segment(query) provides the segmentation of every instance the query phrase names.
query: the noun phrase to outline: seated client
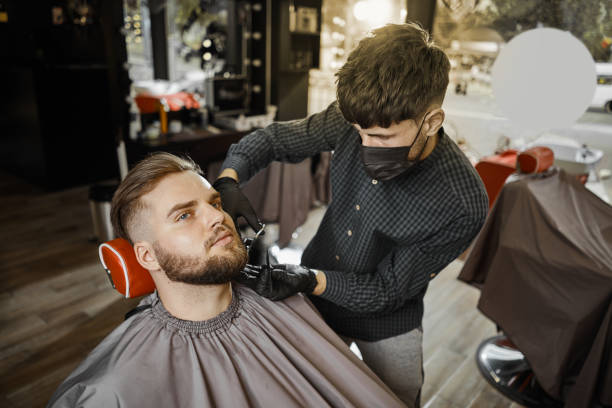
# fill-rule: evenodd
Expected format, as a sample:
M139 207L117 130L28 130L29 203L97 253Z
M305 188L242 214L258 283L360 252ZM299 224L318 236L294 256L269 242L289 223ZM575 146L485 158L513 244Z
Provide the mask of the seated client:
M142 161L132 169L119 187L112 201L112 220L116 233L132 243L138 262L150 272L157 289L140 303L142 310L129 318L108 335L58 388L49 403L51 407L93 406L108 407L244 407L249 406L272 407L310 406L361 407L394 407L403 405L324 322L307 299L300 294L275 303L232 281L238 277L247 260L247 253L228 214L223 211L219 195L210 185L192 161L164 153L158 153Z

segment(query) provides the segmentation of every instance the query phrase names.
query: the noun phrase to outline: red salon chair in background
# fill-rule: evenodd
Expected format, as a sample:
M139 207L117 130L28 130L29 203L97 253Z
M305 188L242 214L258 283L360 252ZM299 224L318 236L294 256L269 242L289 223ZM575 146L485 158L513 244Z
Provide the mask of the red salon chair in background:
M542 173L552 166L554 159L553 151L547 147L537 146L521 152L517 150L511 149L507 150L495 155L482 158L475 166L475 168L483 181L489 200L489 207L491 209L498 195L509 176L517 171L522 174Z
M476 353L477 365L484 378L497 389L508 397L524 405L532 407L554 407L559 406L541 390L525 357L504 334L500 334L481 343ZM518 150L510 149L495 155L482 158L475 167L485 186L489 200L489 210L493 206L508 177L517 171L527 173L540 173L546 171L554 162L553 151L545 147L535 147L520 153Z
M612 207L584 186L585 178L555 167L548 169L555 157L545 148L535 148L520 152L507 152L483 160L477 168L487 188L491 204L489 215L459 275L459 279L480 289L478 309L498 326L499 334L482 342L476 353L476 363L483 377L498 391L513 400L528 407L563 407L596 408L612 406L612 303ZM512 173L512 156L516 157L517 173L512 175L512 184L505 181ZM524 174L527 169L544 174Z

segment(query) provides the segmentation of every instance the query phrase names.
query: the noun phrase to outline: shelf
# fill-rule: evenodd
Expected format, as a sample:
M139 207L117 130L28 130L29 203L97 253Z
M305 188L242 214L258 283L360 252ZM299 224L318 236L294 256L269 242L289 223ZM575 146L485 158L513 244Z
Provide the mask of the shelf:
M278 106L277 117L279 121L298 119L307 116L308 85L309 71L318 68L320 60L321 20L322 0L272 0L272 51L271 77L276 80L271 81L270 92L271 103Z

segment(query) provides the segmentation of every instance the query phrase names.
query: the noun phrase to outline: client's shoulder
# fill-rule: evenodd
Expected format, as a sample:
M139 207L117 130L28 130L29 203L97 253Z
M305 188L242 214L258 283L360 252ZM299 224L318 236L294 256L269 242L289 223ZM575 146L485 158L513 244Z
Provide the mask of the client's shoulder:
M316 310L308 298L300 293L279 301L273 301L258 294L253 290L246 286L241 284L234 284L235 293L239 296L241 304L246 308L253 307L265 312L265 313L291 310L295 312L304 313L309 313Z

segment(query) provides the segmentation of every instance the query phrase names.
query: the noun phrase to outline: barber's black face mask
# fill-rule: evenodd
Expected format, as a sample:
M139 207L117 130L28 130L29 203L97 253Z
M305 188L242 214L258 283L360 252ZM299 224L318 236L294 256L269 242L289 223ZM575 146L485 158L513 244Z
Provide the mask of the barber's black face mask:
M376 147L360 146L360 156L365 168L366 173L372 178L382 181L387 181L401 174L416 164L417 164L424 148L425 144L417 156L417 160L409 160L408 157L410 151L417 141L426 116L425 114L414 141L411 145L398 147Z

